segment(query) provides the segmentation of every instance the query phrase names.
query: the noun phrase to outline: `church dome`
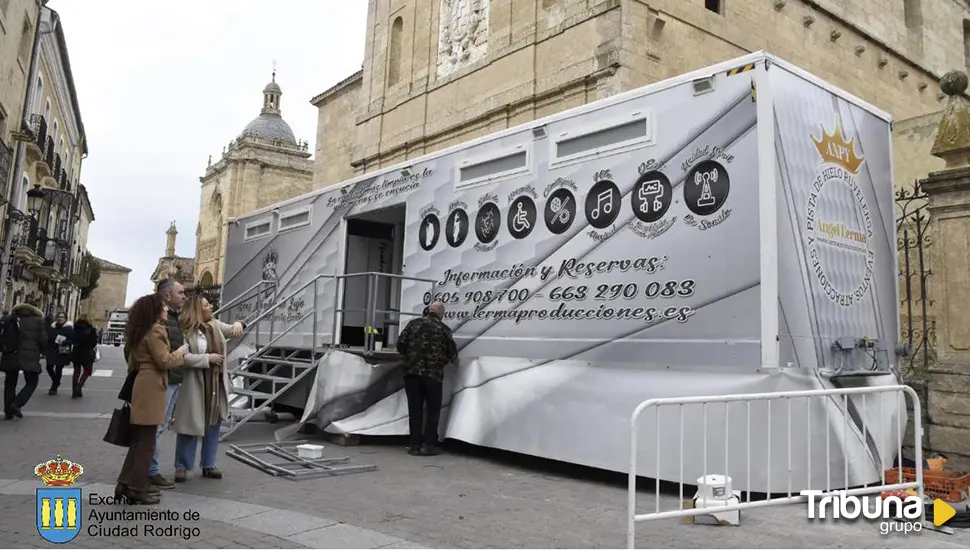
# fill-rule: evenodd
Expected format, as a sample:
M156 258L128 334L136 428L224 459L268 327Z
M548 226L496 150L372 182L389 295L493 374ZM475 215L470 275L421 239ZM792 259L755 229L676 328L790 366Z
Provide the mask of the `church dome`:
M267 84L263 91L265 93L273 93L282 94L282 91L279 85L275 81L275 76L274 80Z
M289 145L296 145L297 143L294 133L288 123L282 118L280 104L282 89L275 81L275 70L272 79L263 89L263 106L259 116L254 119L244 128L242 135L256 137L268 140L279 140Z
M278 114L263 113L249 123L242 133L270 140L275 140L279 139L288 143L296 143L295 136L291 128L285 120Z

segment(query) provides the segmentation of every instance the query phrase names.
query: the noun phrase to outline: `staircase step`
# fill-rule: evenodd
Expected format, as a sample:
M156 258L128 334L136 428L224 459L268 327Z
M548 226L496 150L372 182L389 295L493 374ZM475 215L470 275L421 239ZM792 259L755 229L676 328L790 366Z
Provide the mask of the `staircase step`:
M233 388L232 393L238 396L244 396L251 397L257 399L268 399L273 396L273 394L247 389L237 388Z
M247 378L271 381L281 383L288 383L292 381L292 378L254 372L245 370L242 370L231 374L233 376L237 376Z
M298 358L288 359L273 357L260 356L252 359L250 364L266 363L270 364L289 365L298 368L308 368L313 365L312 361L308 359Z

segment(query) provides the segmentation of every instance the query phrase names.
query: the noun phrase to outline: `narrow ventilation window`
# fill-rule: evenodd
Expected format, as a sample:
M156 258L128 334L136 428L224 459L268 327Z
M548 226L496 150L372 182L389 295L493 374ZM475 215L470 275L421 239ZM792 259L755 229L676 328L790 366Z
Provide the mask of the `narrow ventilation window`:
M904 12L904 21L907 28L913 30L918 30L922 25L922 9L921 0L904 0L903 4Z
M718 14L722 14L722 4L721 0L705 0L705 6L707 10Z
M290 230L305 226L310 224L310 217L311 213L309 208L304 208L299 210L283 214L280 218L280 231Z
M968 70L970 70L970 19L965 19L963 22L963 37L965 56L965 65Z
M246 226L245 231L245 241L255 240L269 235L271 231L271 220L261 220L263 221L254 222Z
M559 160L591 155L630 144L637 143L648 140L650 136L647 117L641 117L632 121L593 131L573 137L569 137L569 133L556 143L556 156Z
M477 183L494 180L498 178L508 177L517 174L528 171L529 165L529 159L528 150L522 149L520 145L515 152L503 154L499 156L493 156L487 159L463 161L459 166L458 187L466 187Z

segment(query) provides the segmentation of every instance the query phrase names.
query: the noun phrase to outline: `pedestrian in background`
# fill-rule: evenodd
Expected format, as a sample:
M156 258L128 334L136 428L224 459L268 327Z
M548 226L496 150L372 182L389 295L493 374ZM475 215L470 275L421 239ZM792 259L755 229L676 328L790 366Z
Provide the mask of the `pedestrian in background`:
M48 346L48 350L46 355L47 371L52 383L48 395L56 395L60 386L64 367L71 362L74 340L74 331L73 324L67 320L66 312L58 312L50 325Z
M0 322L0 342L3 348L3 354L0 360L0 368L5 372L4 389L4 413L7 420L24 417L21 410L28 402L39 384L40 375L42 371L40 362L47 345L47 332L42 311L31 303L23 303L15 306L10 314ZM25 385L18 394L16 390L20 371L24 374Z
M188 347L184 345L171 352L166 325L169 311L158 294L142 296L132 306L126 326L126 344L129 350L128 358L129 372L136 371L130 394L130 446L119 476L114 496L120 501L124 496L129 504L157 504L160 500L160 491L153 490L148 475L155 451L157 428L166 421L166 395L168 384L168 370L181 364Z
M72 398L83 398L82 387L92 374L98 343L98 335L87 314L81 314L74 323L74 346L71 359L74 367L72 382Z
M228 338L239 338L245 328L240 321L231 325L214 318L212 305L204 297L196 295L186 300L179 318L185 343L190 347L184 359L182 383L176 403L173 428L177 433L174 481L178 483L186 481L188 473L193 470L199 442L201 438L201 476L212 479L220 479L224 476L217 467L219 435L221 423L228 419L229 405L228 398L231 386L225 363Z
M425 315L409 322L399 336L396 346L406 362L404 381L409 413L409 454L425 456L440 454L438 428L442 403L444 369L447 364L457 359L457 347L450 328L442 322L445 309L443 302L435 302L427 306ZM425 405L427 409L422 428L422 420L425 415Z

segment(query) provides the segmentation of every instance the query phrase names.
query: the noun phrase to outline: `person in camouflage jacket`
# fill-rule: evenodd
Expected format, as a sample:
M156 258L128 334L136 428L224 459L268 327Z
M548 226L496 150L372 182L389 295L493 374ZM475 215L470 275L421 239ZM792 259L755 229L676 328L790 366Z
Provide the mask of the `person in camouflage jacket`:
M442 401L442 386L445 365L457 359L457 347L450 329L443 323L444 303L434 301L425 311L425 315L409 322L399 336L396 346L405 361L404 380L409 412L409 454L427 456L440 454L438 431ZM425 405L427 405L427 412L422 431L422 419Z

